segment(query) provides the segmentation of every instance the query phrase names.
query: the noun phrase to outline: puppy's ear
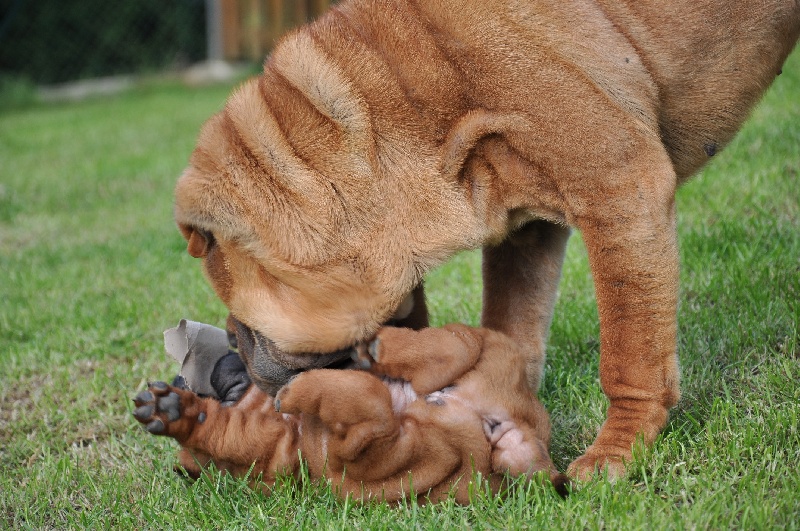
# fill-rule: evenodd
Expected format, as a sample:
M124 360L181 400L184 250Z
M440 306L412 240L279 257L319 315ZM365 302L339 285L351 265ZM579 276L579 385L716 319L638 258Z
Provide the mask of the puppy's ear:
M188 241L187 251L192 257L201 258L207 255L209 246L210 245L209 236L202 231L197 230L195 227L183 224L179 224L179 228L183 236Z

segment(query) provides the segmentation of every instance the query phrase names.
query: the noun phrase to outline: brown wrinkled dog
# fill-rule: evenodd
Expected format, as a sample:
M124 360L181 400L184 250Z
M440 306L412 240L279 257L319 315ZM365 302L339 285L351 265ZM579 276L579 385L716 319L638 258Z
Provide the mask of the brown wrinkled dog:
M278 43L259 78L244 83L204 127L189 166L176 186L176 218L193 256L202 257L209 281L234 315L255 333L263 347L248 366L254 375L271 349L294 355L334 352L372 337L428 271L462 249L484 248L484 301L482 325L511 335L533 360L543 355L570 225L580 230L588 250L600 317L600 378L611 405L595 442L569 468L573 477L589 477L597 467L607 467L611 476L622 475L637 434L651 444L679 396L676 338L678 275L674 190L727 144L780 70L800 32L799 0L596 0L544 1L500 0L344 0L318 21L291 33Z
M254 385L232 406L157 381L136 397L135 417L153 433L173 437L182 445L181 464L195 476L210 462L239 477L261 475L266 484L273 484L278 474L298 474L300 465L299 451L312 478L328 478L341 496L352 495L361 500L378 499L395 502L416 495L420 501L440 501L453 492L458 503L468 503L473 474L480 472L496 492L505 473L520 476L545 472L561 495L566 492L566 478L557 472L549 457L550 419L524 376L525 357L511 339L497 332L457 325L420 330L384 327L369 346L360 345L358 364L369 371L319 369L302 372L281 389L274 400Z

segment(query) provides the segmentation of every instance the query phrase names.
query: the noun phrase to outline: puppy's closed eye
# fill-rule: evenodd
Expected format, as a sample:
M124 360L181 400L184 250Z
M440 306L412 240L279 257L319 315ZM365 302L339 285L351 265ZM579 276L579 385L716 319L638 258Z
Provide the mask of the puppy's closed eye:
M192 257L199 258L205 257L214 243L214 235L209 231L186 225L180 225L179 227L184 237L188 242L187 251Z

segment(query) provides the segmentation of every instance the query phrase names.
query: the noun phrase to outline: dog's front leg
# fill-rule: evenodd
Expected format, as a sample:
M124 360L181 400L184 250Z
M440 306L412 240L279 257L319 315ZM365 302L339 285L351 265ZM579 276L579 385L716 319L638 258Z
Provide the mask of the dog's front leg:
M676 325L678 278L678 254L676 237L674 201L675 178L668 158L650 157L650 164L639 164L607 179L604 183L606 190L593 189L593 194L604 199L590 203L585 196L583 205L594 205L575 220L584 237L594 281L600 321L600 377L603 390L610 402L606 418L595 441L584 454L570 465L568 472L571 476L586 480L597 470L607 469L610 477L621 477L632 455L632 447L640 436L645 444L651 444L666 423L669 410L679 399L679 380L676 351Z
M483 278L484 282L483 309L481 321L483 326L502 332L513 338L526 355L528 380L534 392L538 389L544 364L545 346L552 318L566 245L570 232L568 228L543 221L536 221L526 225L514 233L498 246L485 248L483 252Z

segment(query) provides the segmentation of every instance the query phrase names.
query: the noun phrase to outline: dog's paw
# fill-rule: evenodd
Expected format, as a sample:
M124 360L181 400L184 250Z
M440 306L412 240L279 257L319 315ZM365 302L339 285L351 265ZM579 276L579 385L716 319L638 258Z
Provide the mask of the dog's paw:
M607 478L610 482L627 477L627 468L626 464L631 458L618 455L603 455L598 452L593 452L591 447L588 452L574 461L567 467L567 476L579 483L588 482L595 478Z
M169 436L180 440L188 436L196 423L202 423L205 419L206 414L195 407L189 409L193 410L191 414L187 414L188 407L194 405L197 397L192 392L159 381L149 383L148 388L138 393L133 399L135 407L133 415L146 429L150 434Z

